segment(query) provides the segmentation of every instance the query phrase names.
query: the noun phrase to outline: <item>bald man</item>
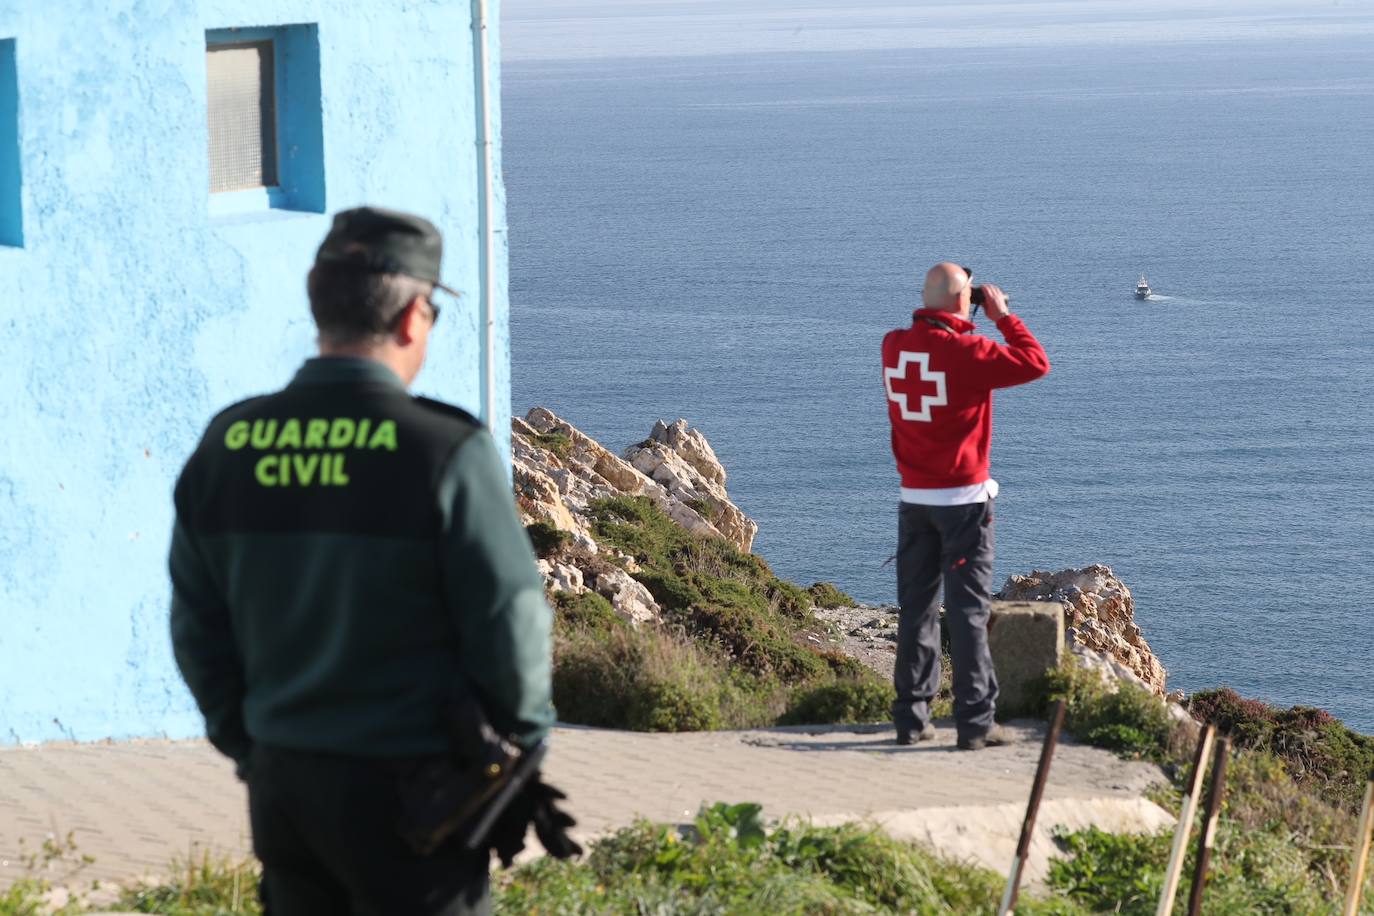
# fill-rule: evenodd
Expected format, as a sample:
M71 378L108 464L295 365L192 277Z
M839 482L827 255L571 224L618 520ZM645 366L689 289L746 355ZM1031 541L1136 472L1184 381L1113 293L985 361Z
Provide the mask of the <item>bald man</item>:
M914 313L911 326L889 332L883 340L882 354L894 456L901 476L897 568L900 615L894 678L897 697L892 711L899 745L935 737L929 709L938 689L941 672L939 593L943 585L953 667L954 711L958 748L971 751L1005 742L994 716L998 687L987 643L993 549L993 504L999 487L989 474L993 390L1027 383L1045 375L1050 367L1043 347L1007 307L1007 298L996 285L982 286L986 314L995 324L1005 343L972 333L972 271L948 262L935 265L926 275L922 293L923 308Z

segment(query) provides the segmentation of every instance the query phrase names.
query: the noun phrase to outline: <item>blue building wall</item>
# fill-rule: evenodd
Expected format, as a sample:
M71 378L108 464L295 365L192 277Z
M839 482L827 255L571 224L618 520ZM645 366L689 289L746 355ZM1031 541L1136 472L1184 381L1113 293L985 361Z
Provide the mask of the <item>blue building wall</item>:
M174 478L212 413L229 402L281 386L315 346L303 279L328 225L329 214L263 209L233 216L211 216L207 186L206 35L209 29L317 25L325 211L369 203L414 211L434 219L446 236L445 278L470 295L446 310L416 389L481 412L482 374L474 54L469 3L439 0L0 0L0 50L13 50L18 161L5 166L6 125L0 122L0 180L17 171L20 198L11 212L0 183L0 216L17 211L23 233L0 249L0 586L0 743L201 734L201 722L173 666L167 632L168 584L165 569ZM496 263L496 429L509 429L509 372L504 239L500 231ZM503 196L492 218L504 230ZM0 121L7 119L0 77Z

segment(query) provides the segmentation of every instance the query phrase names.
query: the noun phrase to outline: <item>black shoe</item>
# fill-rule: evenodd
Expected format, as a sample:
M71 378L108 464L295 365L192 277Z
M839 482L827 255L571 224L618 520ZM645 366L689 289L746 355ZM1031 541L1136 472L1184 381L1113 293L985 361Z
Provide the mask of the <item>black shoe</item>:
M933 740L936 736L936 731L933 725L927 724L920 732L915 735L909 730L898 728L897 733L896 744L903 746L907 746L911 745L917 741L923 742Z
M988 731L980 735L972 736L959 736L957 740L957 747L961 750L979 750L991 746L1002 746L1010 743L1012 739L1010 734L1000 726L994 724Z

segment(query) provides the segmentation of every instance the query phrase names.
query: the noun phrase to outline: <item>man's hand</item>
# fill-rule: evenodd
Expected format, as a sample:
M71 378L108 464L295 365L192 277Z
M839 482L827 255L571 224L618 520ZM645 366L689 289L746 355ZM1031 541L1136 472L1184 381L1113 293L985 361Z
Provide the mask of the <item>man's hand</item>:
M985 299L983 307L985 313L994 323L1010 313L1005 295L997 286L990 284L984 284L983 288Z

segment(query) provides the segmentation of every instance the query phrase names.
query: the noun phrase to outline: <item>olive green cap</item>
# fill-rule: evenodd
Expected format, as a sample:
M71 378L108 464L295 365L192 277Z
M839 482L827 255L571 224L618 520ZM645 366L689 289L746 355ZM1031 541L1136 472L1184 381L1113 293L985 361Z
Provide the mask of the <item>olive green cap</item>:
M390 273L406 275L429 283L455 296L460 294L439 280L442 255L442 236L431 222L415 215L373 207L360 207L339 212L335 215L332 226L317 252L316 263L346 266L370 273Z

